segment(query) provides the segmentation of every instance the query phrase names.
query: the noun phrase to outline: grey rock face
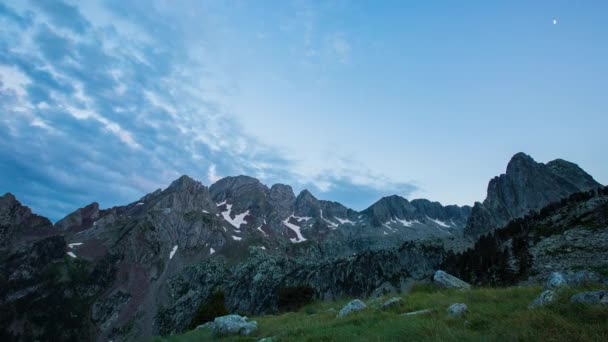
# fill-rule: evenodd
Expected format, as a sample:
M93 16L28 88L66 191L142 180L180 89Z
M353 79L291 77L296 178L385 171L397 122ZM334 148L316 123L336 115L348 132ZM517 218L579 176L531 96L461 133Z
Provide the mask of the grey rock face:
M93 223L98 219L100 215L99 204L95 202L83 208L81 208L70 214L61 220L55 223L55 227L60 230L67 230L80 231L92 227Z
M545 285L547 289L556 289L561 287L568 286L568 284L565 277L564 277L562 273L556 272L552 272L549 276L547 280Z
M437 270L433 277L433 281L440 286L446 288L458 289L465 290L470 289L471 285L467 283L458 278L446 273L445 271Z
M562 160L556 160L547 164L537 163L529 156L523 153L519 153L513 156L506 169L506 173L492 179L489 183L487 191L487 196L483 203L475 203L465 230L468 235L476 237L503 226L513 219L521 217L531 211L537 211L549 204L557 201L574 193L590 190L602 186L576 165Z
M403 302L403 299L400 297L393 297L383 303L379 308L383 310L388 309L393 307L402 306Z
M240 335L245 336L249 335L257 330L257 321L248 321L248 317L244 317L234 314L215 318L213 327L212 328L213 333L217 335L239 334Z
M449 316L461 316L467 313L468 311L468 307L466 304L462 303L457 303L450 305L447 310Z
M354 312L362 310L367 308L367 305L359 299L355 299L343 307L338 314L337 317L343 317L348 315Z
M558 299L557 293L551 290L545 290L536 298L535 298L533 302L529 304L528 308L531 309L547 305L553 302Z
M585 292L574 295L571 298L571 302L575 303L586 304L591 304L608 305L608 291L603 290L601 291L597 291Z
M10 250L15 251L21 249L28 249L31 245L31 243L42 238L47 237L53 234L52 227L52 223L47 219L32 213L31 209L22 205L11 193L7 193L0 197L0 252L5 252Z
M270 188L269 198L270 204L274 209L277 213L277 218L279 219L284 218L290 215L293 210L293 208L295 201L295 196L292 187L288 185L280 184L275 184Z

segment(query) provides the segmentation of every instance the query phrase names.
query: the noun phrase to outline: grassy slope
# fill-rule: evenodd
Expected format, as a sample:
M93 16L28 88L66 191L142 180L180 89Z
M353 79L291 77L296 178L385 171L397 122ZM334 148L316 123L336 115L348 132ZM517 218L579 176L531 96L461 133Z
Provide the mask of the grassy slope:
M562 290L559 302L544 308L528 310L527 305L543 290L539 287L479 288L466 292L451 290L440 290L430 285L418 285L409 294L404 296L404 306L387 312L372 308L374 301L366 301L370 308L344 318L336 318L336 312L327 311L331 308L338 310L349 300L316 303L306 307L298 312L251 318L258 322L259 330L251 337L214 338L209 331L192 331L183 335L152 339L156 342L165 341L176 342L218 340L231 341L254 341L262 337L275 337L274 341L394 341L402 340L413 341L608 341L608 307L573 305L568 300L573 293L595 289L594 287ZM446 310L449 305L458 302L467 303L470 312L464 317L458 318L448 317ZM436 310L433 314L403 317L400 313L430 308Z

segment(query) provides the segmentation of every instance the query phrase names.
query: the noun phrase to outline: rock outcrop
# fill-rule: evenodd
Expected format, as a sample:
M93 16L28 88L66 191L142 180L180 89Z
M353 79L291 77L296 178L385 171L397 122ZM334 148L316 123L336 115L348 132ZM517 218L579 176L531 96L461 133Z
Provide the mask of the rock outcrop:
M552 290L545 290L536 298L535 298L533 302L529 304L528 308L532 309L543 306L547 305L556 301L558 297L556 292Z
M212 327L212 331L215 335L222 336L232 334L236 334L244 336L248 336L249 335L257 330L257 321L249 321L247 317L243 317L239 315L233 314L215 318L214 323Z
M450 305L447 310L448 315L451 316L455 317L465 315L468 311L468 307L466 304L462 303L456 303L451 305Z
M438 285L444 288L455 289L465 290L470 289L470 284L441 270L437 270L434 274L433 281Z
M343 317L349 315L354 312L366 309L367 305L362 301L358 299L355 299L350 302L343 307L339 312L337 316L338 317Z
M537 211L551 203L556 202L577 192L588 191L602 186L583 170L575 164L558 159L546 164L536 162L529 156L523 153L518 153L512 157L507 166L506 173L492 179L488 185L487 196L483 203L476 202L466 225L465 231L469 236L476 237L487 233L504 226L511 220L522 217L532 211Z
M608 305L608 291L603 290L601 291L597 291L585 292L573 295L571 298L571 302L576 303L584 304L599 305Z

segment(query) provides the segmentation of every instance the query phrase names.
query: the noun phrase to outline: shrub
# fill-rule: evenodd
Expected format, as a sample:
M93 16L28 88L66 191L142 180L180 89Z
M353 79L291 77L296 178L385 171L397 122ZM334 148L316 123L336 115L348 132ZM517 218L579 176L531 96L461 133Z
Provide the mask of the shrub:
M313 300L315 293L314 289L309 286L294 286L290 287L280 288L277 293L278 301L278 307L280 311L296 311L305 305L311 303Z
M190 324L190 329L194 329L199 325L212 321L217 317L223 316L229 314L225 307L225 296L223 291L217 291L211 295L208 300L200 305Z

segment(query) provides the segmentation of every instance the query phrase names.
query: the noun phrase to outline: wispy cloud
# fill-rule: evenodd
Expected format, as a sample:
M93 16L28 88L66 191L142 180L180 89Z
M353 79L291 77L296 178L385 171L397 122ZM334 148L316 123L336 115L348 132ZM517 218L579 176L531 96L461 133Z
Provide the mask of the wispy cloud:
M56 219L96 199L106 206L128 202L169 182L183 173L214 183L220 175L249 174L268 182L284 182L330 194L359 188L366 193L400 186L348 161L333 164L325 168L310 167L287 158L274 147L266 145L246 133L223 100L232 96L228 84L205 58L213 39L192 32L192 27L184 27L184 22L198 23L207 12L205 8L187 11L178 4L159 2L92 1L80 4L57 1L34 1L0 6L0 60L0 153L2 177L0 188L12 191L39 212ZM303 46L310 50L322 49L323 39L315 36L314 9L300 12ZM341 63L347 62L352 48L344 34L335 34L325 42ZM404 185L403 192L412 191Z

